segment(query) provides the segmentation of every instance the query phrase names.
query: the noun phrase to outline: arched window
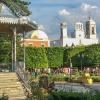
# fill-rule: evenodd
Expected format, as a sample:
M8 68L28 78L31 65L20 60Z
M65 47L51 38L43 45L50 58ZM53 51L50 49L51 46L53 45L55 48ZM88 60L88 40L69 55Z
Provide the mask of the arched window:
M81 31L83 29L83 25L81 23Z
M80 23L79 27L80 31L82 29L81 25Z
M92 34L95 34L94 29L94 27L92 27Z

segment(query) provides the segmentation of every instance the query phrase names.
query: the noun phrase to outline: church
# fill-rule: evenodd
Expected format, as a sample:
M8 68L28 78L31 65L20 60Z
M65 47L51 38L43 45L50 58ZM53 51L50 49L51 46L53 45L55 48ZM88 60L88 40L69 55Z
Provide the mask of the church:
M99 40L97 37L96 27L96 23L90 16L89 18L86 22L85 26L85 30L84 31L84 27L83 23L79 22L76 22L75 25L73 37L68 37L67 27L67 23L64 22L60 24L60 33L61 31L60 39L51 41L50 44L50 46L64 46L62 47L66 46L70 46L75 45L73 46L84 45L89 45L96 44L100 41Z

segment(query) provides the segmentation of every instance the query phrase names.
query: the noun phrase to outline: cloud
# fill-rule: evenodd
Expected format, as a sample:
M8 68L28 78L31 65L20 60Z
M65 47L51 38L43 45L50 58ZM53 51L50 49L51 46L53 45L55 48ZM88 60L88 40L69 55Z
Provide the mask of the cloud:
M38 29L43 30L44 32L45 29L43 25L38 25Z
M84 23L86 22L88 15L88 14L92 16L93 18L97 23L97 32L99 32L100 34L100 19L99 21L100 15L100 10L99 12L100 6L100 0L30 0L31 2L31 4L29 6L30 10L33 12L31 16L31 19L36 20L37 23L44 26L42 27L45 27L45 31L50 37L51 38L59 38L60 29L59 28L59 23L62 21L66 21L68 25L68 33L73 32L74 28L74 26L75 22L80 21ZM91 13L90 11L91 9ZM67 12L69 13L66 13Z
M62 16L66 16L70 15L70 11L69 13L66 9L61 9L63 10L59 10L59 15Z
M99 7L96 6L84 3L81 5L81 9L86 12L93 10L93 9L97 9Z

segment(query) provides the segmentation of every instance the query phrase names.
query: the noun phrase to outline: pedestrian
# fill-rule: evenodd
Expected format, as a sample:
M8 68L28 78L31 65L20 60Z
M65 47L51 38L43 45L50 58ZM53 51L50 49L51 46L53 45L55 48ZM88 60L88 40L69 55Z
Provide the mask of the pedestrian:
M35 70L34 74L35 78L37 78L39 74L38 71L39 70Z

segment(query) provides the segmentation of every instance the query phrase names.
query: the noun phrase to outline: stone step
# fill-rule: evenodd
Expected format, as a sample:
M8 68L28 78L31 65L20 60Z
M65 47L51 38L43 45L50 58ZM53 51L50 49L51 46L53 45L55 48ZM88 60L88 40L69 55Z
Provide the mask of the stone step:
M17 74L14 72L0 72L0 76L2 74L6 75L6 74L10 75L8 74L12 75L10 74L15 75Z
M3 88L0 92L0 94L5 93L11 94L12 93L24 93L23 89L11 89L13 90L10 89L9 91L5 89L3 91Z
M9 78L2 77L1 79L0 77L1 82L3 80L8 80L6 81L11 80L20 80L17 78L12 77L14 78L11 77L7 77Z
M11 95L21 95L19 94L24 95L25 95L25 91L21 90L19 91L15 90L17 91L12 92L14 91L2 91L1 90L0 95L4 94Z
M18 78L16 77L11 77L7 76L9 77L0 77L0 80L3 80L1 79L6 80L6 79L9 80L11 79L16 80L14 79L18 80Z
M0 76L0 78L17 78L18 80L18 77L16 76Z
M26 96L25 97L25 92L23 91L25 91L23 87L21 82L20 82L16 73L0 73L0 95L1 97L3 93L4 93L9 96L9 100L25 100Z
M13 87L18 88L23 87L21 86L16 84L12 85L8 85L4 86L5 85L0 85L0 88L15 88Z
M0 80L3 79L18 79L18 77L16 76L2 76L4 75L0 76Z
M28 100L25 98L28 98L24 95L9 95L8 98L8 100ZM5 96L6 96L6 95L5 94Z
M0 88L0 90L9 90L7 91L11 90L12 90L12 91L17 89L18 90L23 89L21 90L25 89L21 86L19 87L15 88L17 87L9 88L11 87L5 88Z
M9 89L3 89L1 90L0 88L0 94L5 93L18 93L23 92L23 89L11 89L13 90Z
M17 76L16 73L0 73L0 76Z
M13 81L15 82L11 81L13 82L8 81L10 82L2 81L0 81L0 85L4 85L2 84L7 85L14 85L14 84L18 85L16 84L20 85L21 84L22 86L22 83L18 83L18 81Z
M10 76L16 76L18 74L14 73L2 73L0 72L1 77L2 75L7 76L7 75Z
M14 79L0 79L0 83L9 83L7 84L14 82L18 82L18 80Z
M7 93L7 94L11 93L10 94L14 93L18 94L16 93L24 93L23 89L13 89L5 90L7 89L2 89L1 91L0 89L0 94Z
M7 76L2 76L4 75L0 76L0 78L17 78L18 80L18 77L16 76L9 76L11 75Z
M14 96L16 97L12 96L14 97L9 97L9 100L26 100L26 96L16 96L18 97Z
M12 95L19 95L17 96L22 95L24 94L24 91L15 91L17 92L13 91L15 92L9 92L11 91L7 92L8 91L4 92L2 91L0 94L1 97L3 93L4 94L11 96Z
M0 86L2 85L6 85L4 86L9 85L23 85L19 82L17 81L15 82L5 82L7 83L0 82Z

